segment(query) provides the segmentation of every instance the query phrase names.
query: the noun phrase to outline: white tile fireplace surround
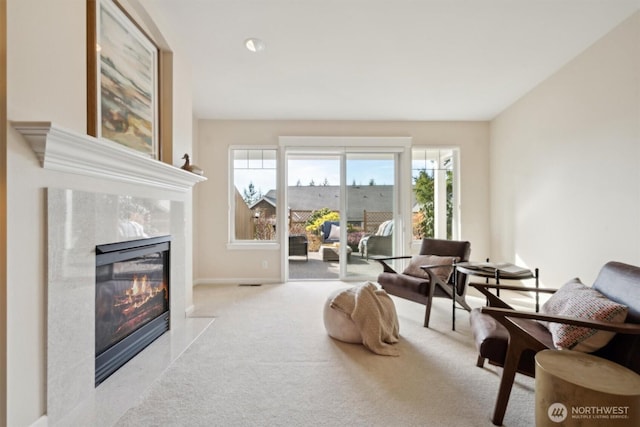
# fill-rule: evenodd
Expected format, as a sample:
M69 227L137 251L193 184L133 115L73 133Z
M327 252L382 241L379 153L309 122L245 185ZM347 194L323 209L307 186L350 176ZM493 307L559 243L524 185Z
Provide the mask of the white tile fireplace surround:
M95 280L96 267L95 245L131 240L136 237L123 234L127 229L126 223L130 212L145 212L144 228L148 236L172 235L171 250L176 256L171 257L170 298L171 323L175 324L185 314L184 283L185 271L184 258L177 255L184 252L185 229L184 204L176 201L137 198L127 196L48 188L47 193L48 219L48 284L47 288L48 306L47 385L47 410L49 423L53 425L93 391L95 378Z
M43 168L67 173L84 175L106 180L107 184L102 188L135 188L140 195L140 188L165 189L167 197L136 197L126 193L109 194L102 192L83 191L71 188L46 188L47 224L47 409L46 424L51 425L73 425L72 419L88 405L95 405L95 273L95 245L138 239L145 236L134 235L131 220L142 224L144 233L148 237L171 235L170 290L171 330L185 327L186 258L185 251L187 227L187 214L183 194L205 178L139 155L114 143L67 131L48 123L12 123L13 127L22 133L38 156ZM127 380L119 379L119 387L127 387ZM108 379L97 388L109 387ZM113 181L127 184L114 187Z

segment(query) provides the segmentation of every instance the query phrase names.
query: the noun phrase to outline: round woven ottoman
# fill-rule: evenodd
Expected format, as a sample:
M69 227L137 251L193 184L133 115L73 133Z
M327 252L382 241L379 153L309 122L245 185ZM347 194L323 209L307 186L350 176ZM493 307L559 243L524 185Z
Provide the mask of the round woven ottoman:
M345 289L340 289L330 294L325 303L323 313L324 325L329 336L340 341L351 343L355 343L362 344L362 336L355 324L347 314L331 307L331 303L335 296Z

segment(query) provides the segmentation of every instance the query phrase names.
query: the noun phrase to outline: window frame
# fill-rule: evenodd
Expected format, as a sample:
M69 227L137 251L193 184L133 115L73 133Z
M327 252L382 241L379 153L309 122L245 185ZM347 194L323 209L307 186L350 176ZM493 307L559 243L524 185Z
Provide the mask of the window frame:
M280 194L279 188L280 182L279 178L281 165L279 149L278 145L232 145L228 147L228 204L229 208L228 213L228 230L227 249L234 250L250 250L258 248L262 250L280 250L280 245L279 229L280 219L278 212L278 201ZM235 152L240 150L257 151L274 151L275 171L274 181L277 203L276 201L275 229L274 238L269 240L245 240L236 238L236 223L235 219L236 203L235 193L236 189L235 182ZM254 168L257 169L266 169L264 168Z
M437 156L440 163L435 171L445 171L450 169L442 168L442 164L446 158L451 158L452 184L451 240L459 240L461 235L460 214L460 147L456 146L435 146L415 145L411 147L410 157L410 170L411 180L410 184L411 192L411 211L412 213L415 199L414 188L414 171L420 169L414 169L414 150L433 151L441 152ZM443 239L447 239L447 232L446 191L445 192L445 200L435 201L435 205L445 206L444 211L444 215L434 219L434 238ZM413 239L413 234L411 231L411 240L414 245L422 241ZM411 214L410 225L413 230L413 214ZM443 157L442 152L450 151L450 155ZM434 186L438 184L436 176L434 173ZM444 222L444 227L437 226L438 222ZM438 194L437 188L434 188L434 197ZM446 176L443 184L446 188ZM438 215L437 209L435 215ZM444 210L441 208L440 213Z

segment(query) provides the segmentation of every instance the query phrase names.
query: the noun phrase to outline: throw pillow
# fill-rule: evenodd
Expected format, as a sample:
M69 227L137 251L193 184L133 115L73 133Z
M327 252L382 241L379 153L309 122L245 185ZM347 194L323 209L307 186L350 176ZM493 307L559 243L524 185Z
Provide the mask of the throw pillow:
M374 235L379 236L383 236L385 228L387 227L388 221L384 221L386 222L382 222L378 227L378 228L374 234Z
M393 232L393 220L390 220L383 223L385 225L382 231L381 236L391 236Z
M443 267L438 267L431 270L445 283L447 283L453 271L453 264L460 259L457 257L430 255L413 255L409 264L402 273L412 276L423 278L430 278L427 272L420 268L420 266L427 265L440 265Z
M331 224L331 227L328 239L333 240L339 240L340 238L340 227L335 225L336 224Z
M610 300L596 290L583 284L576 277L564 285L550 297L548 301L541 307L541 312L547 314L582 318L617 323L624 323L628 312L628 307ZM542 322L551 332L554 344L559 349L566 349L590 353L602 348L615 336L615 332L607 331L552 322Z

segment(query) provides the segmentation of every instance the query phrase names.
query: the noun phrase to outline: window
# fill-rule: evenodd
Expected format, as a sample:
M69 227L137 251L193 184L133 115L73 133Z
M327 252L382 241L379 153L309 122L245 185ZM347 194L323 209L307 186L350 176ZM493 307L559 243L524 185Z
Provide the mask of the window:
M232 148L231 153L233 178L232 189L232 213L230 217L232 232L232 241L272 241L276 240L277 153L277 149L246 149Z
M457 163L457 149L440 149L412 148L412 182L413 186L412 203L412 222L413 240L419 240L426 237L449 239L458 239L457 186L455 179L457 175L455 170Z

